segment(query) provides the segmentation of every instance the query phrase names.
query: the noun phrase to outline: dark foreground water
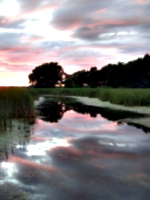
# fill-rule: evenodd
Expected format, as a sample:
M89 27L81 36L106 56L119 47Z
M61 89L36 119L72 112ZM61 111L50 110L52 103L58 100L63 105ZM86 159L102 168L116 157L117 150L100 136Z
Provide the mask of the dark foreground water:
M38 106L38 117L34 125L25 125L22 129L18 129L18 125L14 121L14 130L1 131L0 139L4 147L1 149L0 176L0 200L16 199L20 200L96 200L150 200L150 135L147 131L125 124L118 124L116 120L126 115L136 115L129 113L121 113L94 107L84 106L78 103L73 103L71 99L65 105L59 98L58 102L48 100Z

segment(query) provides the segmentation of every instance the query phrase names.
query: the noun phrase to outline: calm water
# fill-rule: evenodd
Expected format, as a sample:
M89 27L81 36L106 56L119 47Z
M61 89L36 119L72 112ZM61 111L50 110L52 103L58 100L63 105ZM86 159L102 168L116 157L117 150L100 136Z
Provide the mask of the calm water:
M19 129L17 122L14 122L11 130L0 131L0 139L3 146L0 150L0 200L16 199L19 200L69 200L73 199L82 200L149 200L150 194L150 135L147 129L143 130L126 124L118 124L117 120L126 116L138 117L134 114L130 113L123 113L94 107L90 107L82 105L69 99L55 101L48 98L42 103L38 105L38 116L34 124L19 122Z

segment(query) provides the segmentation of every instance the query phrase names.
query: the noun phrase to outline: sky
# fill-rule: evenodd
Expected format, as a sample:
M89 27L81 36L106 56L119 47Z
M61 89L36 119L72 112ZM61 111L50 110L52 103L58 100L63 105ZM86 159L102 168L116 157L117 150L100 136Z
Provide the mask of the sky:
M0 0L0 85L10 85L25 86L29 85L28 75L30 74L35 67L47 62L58 62L63 68L65 72L69 74L82 69L88 70L95 65L99 69L110 63L127 62L144 56L145 54L150 52L150 0L75 0L77 1L69 0Z

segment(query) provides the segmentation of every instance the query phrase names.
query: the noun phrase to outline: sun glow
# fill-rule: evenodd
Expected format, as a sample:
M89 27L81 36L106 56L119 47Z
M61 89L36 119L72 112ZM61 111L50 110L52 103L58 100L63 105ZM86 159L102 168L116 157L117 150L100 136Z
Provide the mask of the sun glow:
M25 32L29 34L29 33L34 36L35 32L39 34L38 35L43 37L43 41L61 40L63 40L67 41L71 40L71 37L72 31L69 30L61 31L61 33L53 28L50 24L50 22L53 17L53 10L51 9L47 10L44 10L34 13L33 17L31 14L27 17L27 18L26 22L24 24L25 28ZM28 19L29 16L31 17L32 16L32 21L29 17Z
M19 73L15 72L14 73L12 72L6 72L2 71L4 72L0 72L0 86L26 86L30 85L27 83L29 82L28 77L28 73L18 72Z
M18 14L19 12L19 3L16 2L18 1L12 0L4 0L6 1L2 1L4 2L0 4L0 12L1 16L13 17L14 16Z

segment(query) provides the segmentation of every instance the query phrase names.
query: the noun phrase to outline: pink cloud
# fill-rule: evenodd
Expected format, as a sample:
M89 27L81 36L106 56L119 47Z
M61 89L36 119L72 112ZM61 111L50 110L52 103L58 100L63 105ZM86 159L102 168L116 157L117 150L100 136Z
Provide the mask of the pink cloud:
M144 4L148 2L147 0L139 0L139 3Z
M20 38L22 42L29 43L38 42L43 40L44 38L44 36L35 36L27 37L23 36Z

